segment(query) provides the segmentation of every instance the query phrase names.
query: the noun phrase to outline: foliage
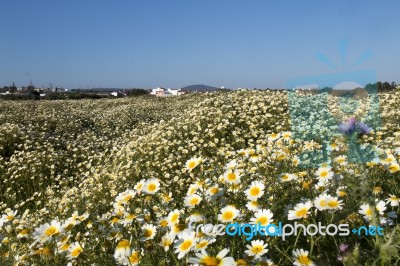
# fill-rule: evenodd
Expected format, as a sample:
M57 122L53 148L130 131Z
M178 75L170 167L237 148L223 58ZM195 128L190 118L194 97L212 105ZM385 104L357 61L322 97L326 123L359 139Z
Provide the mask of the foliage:
M69 261L74 265L191 265L217 265L234 261L239 265L292 265L301 261L310 265L395 265L400 260L398 220L399 204L400 115L397 108L400 91L379 94L382 126L359 139L361 143L375 147L377 157L372 161L361 164L349 160L345 135L333 134L328 146L315 140L297 139L292 132L287 91L237 91L228 93L193 94L176 97L133 97L117 99L13 102L0 100L0 174L2 181L0 196L2 217L0 221L0 254L3 265L18 263L22 265L66 265ZM226 223L223 214L228 209L237 210L231 221L245 223L259 219L268 211L273 214L268 223L293 223L293 219L306 225L313 223L334 224L347 223L351 227L378 225L384 227L385 236L314 236L292 235L284 241L279 237L254 237L267 245L265 254L258 256L247 245L256 245L245 240L245 236L213 236L195 235L187 231L188 223ZM324 147L329 152L329 161L312 168L301 167L300 155L307 150L319 150ZM325 133L324 123L320 122L309 129ZM311 204L307 210L295 209L303 203ZM257 185L259 194L251 196L250 189ZM329 208L324 206L320 200L330 202ZM189 247L186 253L183 243ZM312 117L320 115L316 111Z

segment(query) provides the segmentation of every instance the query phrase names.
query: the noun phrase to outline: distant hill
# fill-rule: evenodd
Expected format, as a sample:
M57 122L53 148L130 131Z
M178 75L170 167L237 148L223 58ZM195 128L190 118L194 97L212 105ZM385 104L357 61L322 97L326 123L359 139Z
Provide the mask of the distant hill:
M192 85L181 88L181 90L196 91L215 91L221 89L216 87L206 85L198 84L196 85Z

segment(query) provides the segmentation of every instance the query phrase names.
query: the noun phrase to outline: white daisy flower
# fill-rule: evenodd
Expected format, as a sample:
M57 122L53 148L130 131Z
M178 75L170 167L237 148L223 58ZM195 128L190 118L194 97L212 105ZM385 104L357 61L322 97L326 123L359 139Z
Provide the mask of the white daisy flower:
M265 245L263 240L253 240L252 242L251 240L251 245L246 245L247 249L245 252L248 255L252 257L259 258L263 255L268 252L267 245L268 247L268 243L265 243Z

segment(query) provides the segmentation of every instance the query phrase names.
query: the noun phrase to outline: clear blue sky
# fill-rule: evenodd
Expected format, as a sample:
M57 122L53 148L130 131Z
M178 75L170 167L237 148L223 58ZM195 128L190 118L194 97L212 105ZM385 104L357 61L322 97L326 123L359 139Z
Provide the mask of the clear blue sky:
M14 80L17 86L28 85L31 79L35 86L48 86L50 82L55 86L74 87L140 87L151 88L156 86L177 87L200 83L215 86L236 87L283 88L288 79L303 76L324 74L350 70L375 69L379 80L400 82L400 1L298 1L172 0L168 1L122 0L115 1L87 0L0 0L0 86L10 85ZM339 40L348 40L347 59L342 63ZM318 52L328 57L337 68L333 69L316 58ZM372 52L372 56L357 66L351 65L367 50Z

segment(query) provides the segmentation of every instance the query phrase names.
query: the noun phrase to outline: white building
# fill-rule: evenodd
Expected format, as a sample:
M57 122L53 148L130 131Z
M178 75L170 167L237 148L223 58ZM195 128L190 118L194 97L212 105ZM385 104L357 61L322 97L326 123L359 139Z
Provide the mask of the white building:
M176 96L180 95L185 94L185 92L178 89L170 89L172 88L165 89L161 87L157 87L156 89L151 89L153 90L149 93L152 95L159 96L157 97L166 96Z
M183 95L185 92L179 89L167 89L167 92L171 94L172 95Z
M165 90L165 89L161 87L157 87L156 89L151 89L153 90L149 93L152 95L159 96L164 96Z
M120 96L118 97L125 96L126 96L126 93L122 91L113 91L115 92L111 92L111 95L115 97L117 97Z

